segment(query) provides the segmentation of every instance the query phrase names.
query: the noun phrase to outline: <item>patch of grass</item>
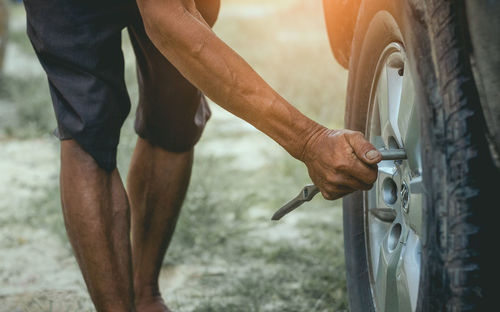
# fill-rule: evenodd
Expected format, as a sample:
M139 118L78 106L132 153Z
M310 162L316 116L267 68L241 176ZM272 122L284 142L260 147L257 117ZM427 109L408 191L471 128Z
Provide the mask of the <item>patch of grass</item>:
M32 189L42 196L36 196L30 201L22 201L18 207L17 206L18 213L14 214L10 214L8 219L0 218L0 227L20 225L26 225L34 229L39 228L46 228L55 234L63 243L67 251L71 251L71 247L68 241L66 234L60 201L59 186L56 181L58 179L54 179L54 181L49 181L44 185L40 185L36 189Z
M56 124L48 87L46 79L42 77L28 77L24 78L10 77L4 77L0 89L0 97L15 105L15 115L10 117L11 119L0 127L7 136L23 139L49 135L54 129Z
M7 137L23 139L32 138L49 135L55 127L55 119L46 78L42 75L33 75L31 72L24 75L18 73L14 76L8 73L4 72L1 78L0 91L1 106L9 106L13 109L6 110L0 107L0 133ZM35 54L26 34L25 19L25 13L22 5L9 3L9 14L8 45L16 47L8 52L10 53L21 53L23 58L36 58ZM5 61L13 60L17 57L10 55ZM22 72L25 69L22 67L18 70Z
M279 240L268 239L258 233L272 229L276 225L265 219L252 217L249 213L255 206L262 205L270 217L275 207L274 202L282 202L290 196L283 185L273 184L271 180L265 184L269 192L259 192L253 182L263 177L277 176L284 180L295 181L291 176L306 174L299 170L289 170L285 164L291 161L286 158L276 160L284 164L273 169L266 167L251 173L253 179L248 179L248 172L236 170L223 165L228 160L220 159L207 159L199 157L196 163L190 191L184 206L174 238L164 264L170 266L186 264L204 268L204 273L186 286L196 289L196 297L178 299L172 307L181 310L186 302L197 300L195 311L341 311L347 309L341 223L332 218L319 219L306 217L294 229L301 237L299 241L284 236ZM326 213L340 221L340 210ZM231 188L231 196L222 191Z
M64 292L59 291L57 292L45 292L41 292L20 294L14 297L7 298L1 302L2 304L1 311L18 312L75 312L73 311L82 312L89 312L96 311L90 306L88 298L80 293L70 291ZM4 298L0 298L1 301Z
M27 36L26 32L27 31L23 28L19 29L9 29L8 38L9 42L16 44L16 46L20 48L21 51L27 54L31 54L34 55L34 53L33 48ZM21 7L17 6L14 8L17 10Z

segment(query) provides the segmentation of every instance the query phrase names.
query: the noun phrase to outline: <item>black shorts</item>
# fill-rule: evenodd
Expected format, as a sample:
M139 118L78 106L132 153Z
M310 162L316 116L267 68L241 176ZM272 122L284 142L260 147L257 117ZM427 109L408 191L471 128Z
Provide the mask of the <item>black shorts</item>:
M135 129L138 135L153 144L173 152L184 152L190 150L199 139L206 123L211 114L203 94L193 86L172 66L154 46L147 36L135 0L129 0L25 0L29 38L47 75L58 126L55 134L61 139L75 139L85 151L89 153L101 167L109 171L116 167L116 154L121 127L130 110L130 102L124 79L124 62L121 47L121 32L127 26L135 54L139 87L139 104L136 114ZM202 1L214 7L204 11L216 15L204 18L215 21L219 5L219 0Z

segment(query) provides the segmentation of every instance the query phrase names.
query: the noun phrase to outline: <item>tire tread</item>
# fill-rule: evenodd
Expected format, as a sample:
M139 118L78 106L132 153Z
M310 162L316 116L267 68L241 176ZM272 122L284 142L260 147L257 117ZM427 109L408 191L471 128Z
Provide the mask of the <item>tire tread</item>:
M444 272L440 287L449 288L441 293L446 297L436 296L430 307L439 307L443 311L479 311L483 293L480 283L481 266L479 265L481 228L482 222L480 203L484 203L488 196L487 188L481 180L483 174L493 167L488 151L484 127L485 123L468 56L467 36L460 13L464 10L464 1L441 0L428 0L430 33L431 46L436 69L436 73L442 101L433 108L444 112L439 116L447 116L444 121L445 161L447 165L446 182L449 187L444 201L439 201L439 210L444 222L438 227L442 251L434 251L442 256ZM433 181L436 188L441 181Z

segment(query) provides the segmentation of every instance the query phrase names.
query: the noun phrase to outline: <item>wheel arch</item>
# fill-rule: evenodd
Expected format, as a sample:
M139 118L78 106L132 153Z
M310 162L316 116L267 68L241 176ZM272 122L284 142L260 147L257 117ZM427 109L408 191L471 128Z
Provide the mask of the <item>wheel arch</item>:
M361 0L352 0L348 1L342 0L323 0L323 4L326 26L330 45L335 58L343 67L347 69L349 64L352 43L354 35L354 31L360 7Z

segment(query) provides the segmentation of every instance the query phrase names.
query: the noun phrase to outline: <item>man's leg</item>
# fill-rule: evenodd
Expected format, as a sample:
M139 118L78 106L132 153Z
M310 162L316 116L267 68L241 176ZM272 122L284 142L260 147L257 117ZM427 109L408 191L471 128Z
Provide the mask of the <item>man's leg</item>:
M137 311L168 311L162 301L159 289L158 278L161 268L164 255L169 245L189 182L193 158L193 150L183 153L174 153L168 152L161 148L150 144L146 140L139 138L133 155L127 181L127 187L131 205L132 227L132 246L134 281Z
M193 147L197 142L210 115L210 111L203 95L181 75L155 47L145 32L142 21L129 26L129 32L136 56L139 87L139 104L136 116L135 128L140 137L137 142L127 180L127 189L131 205L132 227L132 250L134 274L134 284L137 312L168 311L161 298L158 282L158 278L165 253L169 245L189 182L193 158ZM216 21L220 0L196 1L210 26Z
M129 234L129 209L127 197L117 170L109 173L99 167L93 158L88 154L73 140L63 140L61 144L61 194L64 218L68 235L85 280L92 299L98 311L134 311L131 263L131 252Z

